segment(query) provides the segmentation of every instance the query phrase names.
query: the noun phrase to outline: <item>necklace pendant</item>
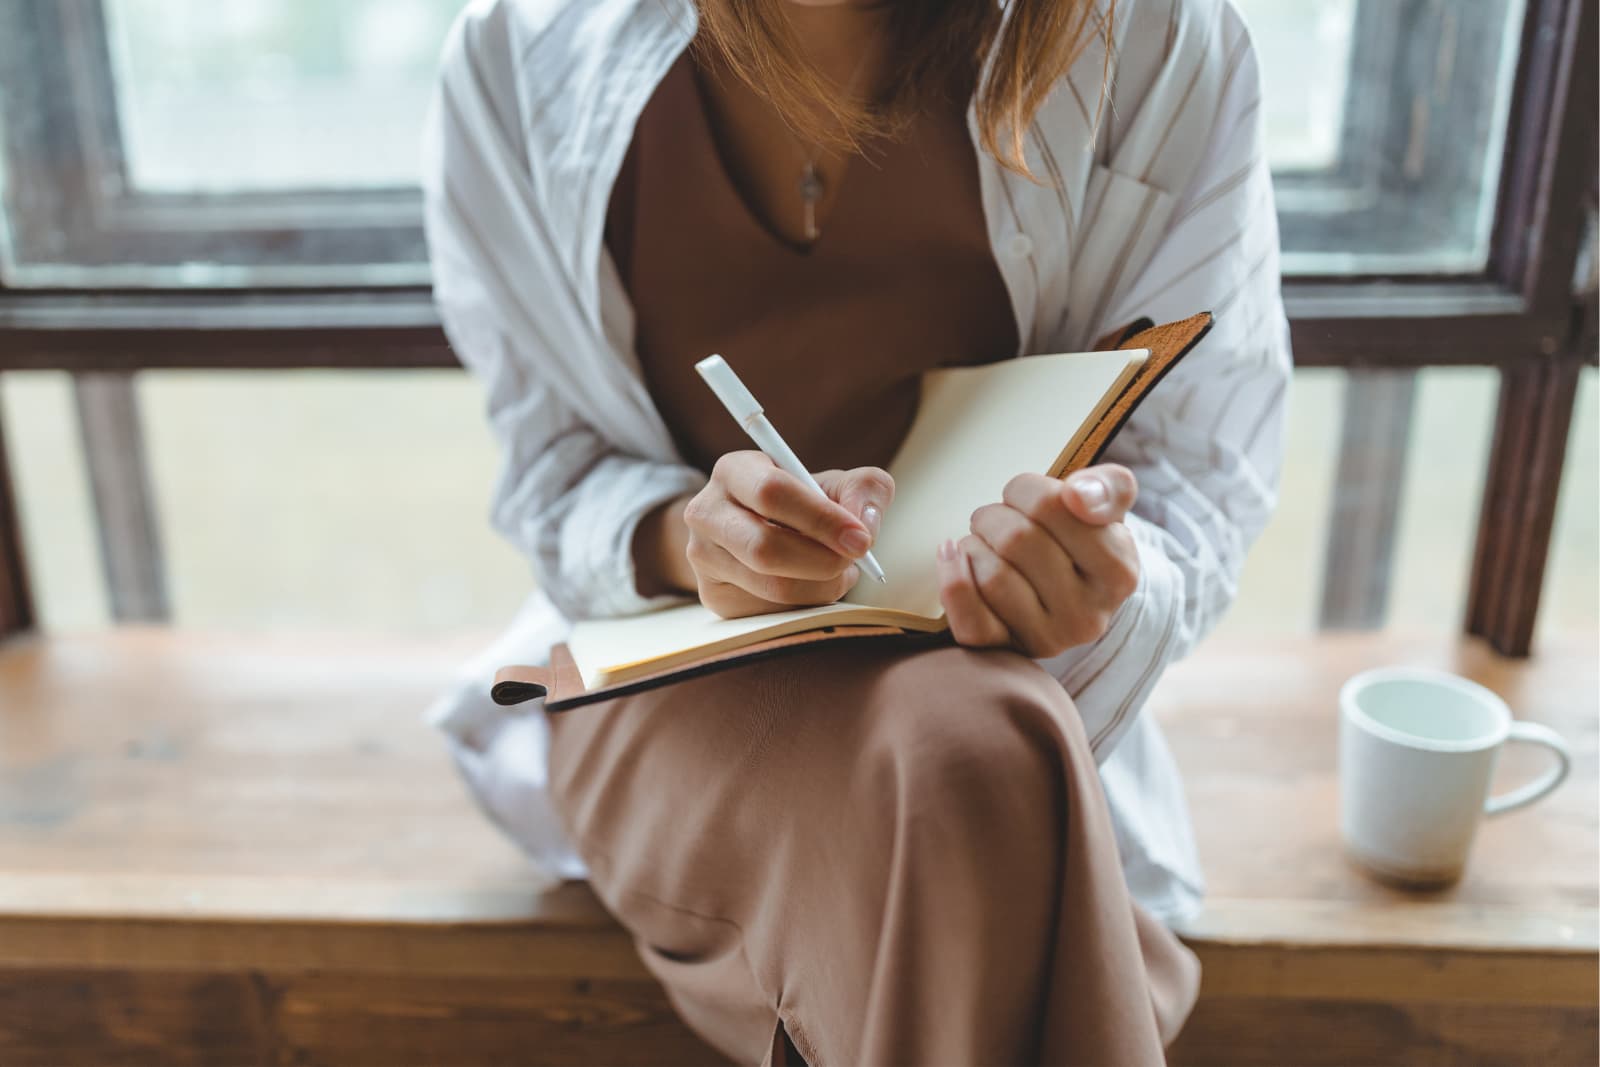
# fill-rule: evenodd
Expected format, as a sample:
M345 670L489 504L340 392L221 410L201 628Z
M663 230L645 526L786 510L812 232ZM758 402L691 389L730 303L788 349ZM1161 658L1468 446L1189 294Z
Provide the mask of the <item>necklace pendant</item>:
M804 201L812 203L820 201L824 192L824 185L821 177L814 164L809 162L803 168L799 184L800 195Z
M813 163L807 162L802 172L799 182L799 191L802 202L805 235L807 240L815 240L820 235L816 220L816 208L823 196L825 187L821 177Z

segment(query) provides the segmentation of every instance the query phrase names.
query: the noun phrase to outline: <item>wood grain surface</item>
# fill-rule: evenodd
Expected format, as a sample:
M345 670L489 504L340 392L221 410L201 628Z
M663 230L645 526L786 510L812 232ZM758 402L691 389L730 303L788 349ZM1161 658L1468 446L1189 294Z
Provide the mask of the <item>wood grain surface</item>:
M310 635L287 641L126 628L110 635L18 638L0 647L0 1063L696 1063L716 1057L676 1020L626 937L581 885L546 888L473 806L420 712L478 642L430 643ZM1154 700L1184 771L1212 891L1206 912L1184 930L1207 966L1202 1003L1173 1054L1179 1063L1593 1063L1596 1049L1597 668L1592 639L1548 644L1533 661L1505 661L1479 644L1353 635L1213 647L1169 673ZM1574 779L1538 807L1484 824L1466 878L1448 891L1408 894L1373 883L1342 858L1335 825L1334 712L1339 684L1358 669L1401 661L1450 666L1502 692L1519 715L1558 728L1575 748ZM1501 786L1539 773L1536 753L1507 753Z

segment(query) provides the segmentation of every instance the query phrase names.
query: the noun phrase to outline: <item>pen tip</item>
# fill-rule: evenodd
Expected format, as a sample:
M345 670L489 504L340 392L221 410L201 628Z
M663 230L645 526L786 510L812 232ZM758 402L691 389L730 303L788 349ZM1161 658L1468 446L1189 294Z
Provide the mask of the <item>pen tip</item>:
M886 576L880 574L875 576L877 581L878 581L882 584L886 584Z

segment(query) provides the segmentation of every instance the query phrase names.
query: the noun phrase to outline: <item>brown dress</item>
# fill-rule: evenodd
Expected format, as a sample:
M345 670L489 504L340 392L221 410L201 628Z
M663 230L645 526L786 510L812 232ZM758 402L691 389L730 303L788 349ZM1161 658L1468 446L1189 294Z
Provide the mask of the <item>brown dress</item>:
M1130 901L1092 754L1071 698L1041 667L1016 653L945 648L906 653L859 647L793 655L552 717L551 782L554 799L602 900L635 934L641 953L689 1024L738 1061L782 1060L791 1045L812 1065L1073 1063L1158 1064L1199 989L1195 957ZM973 149L959 111L925 116L907 138L852 162L820 241L799 251L771 233L744 202L719 159L689 57L675 64L644 112L613 197L606 238L637 312L637 350L649 387L686 458L707 470L722 452L750 446L691 368L712 350L726 355L800 455L818 468L886 464L910 424L919 372L937 365L988 361L1016 354L1015 319L987 237Z

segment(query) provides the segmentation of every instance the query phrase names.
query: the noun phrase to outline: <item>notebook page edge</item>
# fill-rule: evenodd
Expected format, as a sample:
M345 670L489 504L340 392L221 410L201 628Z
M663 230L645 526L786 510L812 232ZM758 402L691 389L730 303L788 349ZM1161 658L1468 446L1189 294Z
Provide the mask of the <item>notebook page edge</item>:
M1053 477L1060 477L1067 463L1115 406L1117 402L1133 384L1140 372L1149 361L1151 354L1149 349L1116 350L1127 353L1130 357L1113 385L1105 391L1096 407L1046 470Z
M568 648L587 688L597 688L611 672L648 663L655 663L686 652L701 652L709 646L730 641L746 641L749 637L780 636L766 633L788 624L839 613L857 606L839 603L731 619L720 618L700 603L690 603L634 616L578 622L567 637ZM684 631L700 630L684 639Z

